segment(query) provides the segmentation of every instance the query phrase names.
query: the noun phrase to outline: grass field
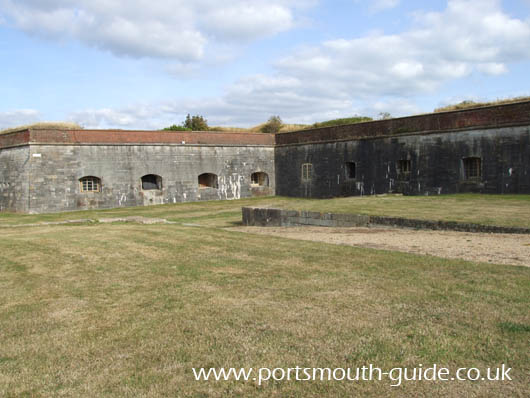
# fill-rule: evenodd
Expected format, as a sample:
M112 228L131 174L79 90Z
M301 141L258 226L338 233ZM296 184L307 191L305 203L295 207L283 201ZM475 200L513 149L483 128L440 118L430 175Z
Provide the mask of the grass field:
M0 214L1 226L69 219L137 215L166 218L179 223L168 225L143 225L131 223L59 225L0 229L0 397L88 396L254 397L449 396L527 397L530 367L530 268L482 264L241 233L224 229L239 222L241 205L268 205L300 209L367 213L529 226L530 198L466 195L428 198L383 197L318 201L280 198L268 198L226 202L212 202L48 215ZM373 382L322 381L306 382L284 381L273 382L195 381L191 367L306 367L353 368L368 364L383 368L429 366L488 368L506 364L512 368L512 382L409 382L399 387L390 387L390 381Z
M530 227L530 195L493 195L461 194L459 195L424 196L412 196L390 195L340 198L323 200L280 197L255 198L224 202L223 201L203 202L135 208L124 208L105 210L58 213L59 214L25 215L10 213L0 213L0 226L77 219L93 219L103 217L121 217L133 215L164 218L173 221L202 223L209 226L229 226L241 221L241 206L263 206L312 211L390 216L423 219L465 222L505 226Z

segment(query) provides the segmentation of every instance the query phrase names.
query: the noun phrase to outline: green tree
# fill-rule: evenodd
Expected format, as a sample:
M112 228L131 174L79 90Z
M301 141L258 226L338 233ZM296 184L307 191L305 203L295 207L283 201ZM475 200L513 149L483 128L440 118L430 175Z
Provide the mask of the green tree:
M391 119L392 117L392 115L388 112L380 112L378 116L379 116L379 120L384 120Z
M207 121L203 116L199 115L192 116L188 113L185 120L183 123L183 127L188 128L194 131L206 131L209 129Z
M176 125L174 124L170 126L163 129L163 130L168 131L191 131L191 128L188 128L181 125Z
M282 119L278 116L271 116L266 123L262 126L261 125L260 131L263 133L274 134L279 132L283 125Z

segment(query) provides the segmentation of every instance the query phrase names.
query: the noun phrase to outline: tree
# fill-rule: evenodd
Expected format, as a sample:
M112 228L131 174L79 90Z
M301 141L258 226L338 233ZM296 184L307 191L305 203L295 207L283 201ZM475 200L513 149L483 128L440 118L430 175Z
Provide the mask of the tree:
M185 121L183 123L183 127L188 128L194 131L206 131L209 129L207 121L204 117L200 115L190 116L190 114L187 114Z
M379 115L379 120L384 120L391 119L392 117L392 115L388 112L380 112Z
M163 130L168 131L191 131L191 128L188 128L181 125L176 125L174 124L170 126L163 129Z
M279 132L283 125L282 119L278 116L271 116L265 124L261 126L260 131L263 133L274 134Z

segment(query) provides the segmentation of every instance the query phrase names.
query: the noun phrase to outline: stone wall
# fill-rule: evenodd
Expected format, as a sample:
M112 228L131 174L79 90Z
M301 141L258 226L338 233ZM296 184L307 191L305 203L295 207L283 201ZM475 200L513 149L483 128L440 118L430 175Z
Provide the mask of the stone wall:
M43 212L156 204L200 200L231 199L262 195L274 195L321 198L389 193L418 194L422 195L467 192L498 193L530 193L530 101L512 104L436 114L431 114L273 135L248 133L97 130L58 130L43 128L24 129L0 135L0 210ZM102 180L101 192L81 192L79 178L92 175ZM140 178L148 173L162 177L162 189L152 190L142 189ZM210 172L218 176L217 187L199 187L198 175ZM268 174L269 186L251 186L251 175L254 171ZM466 172L466 157L479 159L479 176L468 176Z
M55 145L31 144L29 198L29 211L33 213L100 208L106 208L183 202L201 200L236 199L257 195L273 195L275 186L274 147L244 145L236 146L184 145L128 145L124 144L110 145ZM86 176L93 176L101 179L101 192L81 192L79 179ZM162 179L162 186L160 190L142 190L141 177L149 174L159 175ZM198 176L204 173L212 173L218 175L218 188L199 188ZM251 187L250 180L252 172L266 172L269 177L269 186Z
M441 230L449 230L467 232L530 234L530 228L507 227L445 221L422 220L391 217L374 216L358 214L321 213L317 212L289 210L266 208L244 207L242 210L242 221L244 226L273 226L277 227L304 226L343 227L356 227L385 226L420 229Z
M21 146L0 150L0 211L28 212L28 191L30 176L28 172L31 162L29 146Z
M496 193L530 193L530 126L523 126L433 133L422 135L414 134L331 142L316 142L308 144L286 145L277 146L275 160L276 174L276 194L284 196L322 198L345 196L396 193L422 195L467 192ZM463 158L478 157L481 161L480 178L466 178ZM302 179L302 164L311 164L311 178ZM355 163L355 176L348 175L348 162ZM407 161L411 170L403 172L400 167L400 161Z

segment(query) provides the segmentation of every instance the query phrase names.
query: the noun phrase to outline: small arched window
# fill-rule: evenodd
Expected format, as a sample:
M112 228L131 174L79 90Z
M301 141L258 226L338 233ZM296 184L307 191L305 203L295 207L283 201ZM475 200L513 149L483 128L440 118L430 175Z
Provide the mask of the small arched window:
M269 178L267 174L268 173L260 172L256 172L251 174L251 186L269 186Z
M83 192L100 192L101 190L101 179L97 177L93 176L86 176L79 179L80 187L80 191Z
M198 176L198 180L199 188L213 188L217 189L218 187L218 178L216 174L208 173L204 173Z
M149 174L147 175L146 175L141 178L142 184L142 190L161 190L162 188L162 177L153 174Z

